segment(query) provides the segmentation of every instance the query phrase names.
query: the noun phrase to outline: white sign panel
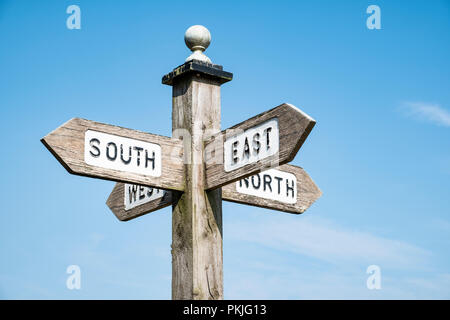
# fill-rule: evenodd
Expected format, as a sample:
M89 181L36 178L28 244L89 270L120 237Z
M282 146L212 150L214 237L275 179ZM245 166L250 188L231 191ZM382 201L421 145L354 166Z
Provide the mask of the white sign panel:
M147 175L157 177L161 176L161 147L157 144L150 143L138 140L123 137L104 133L91 130L87 130L85 134L84 159L87 164L104 168Z
M274 169L270 169L246 178L242 179L236 183L236 192L272 200L276 200L284 203L293 204L297 203L297 180L295 175L290 173Z
M248 129L232 137L226 139L224 145L224 170L228 172L273 155L279 151L279 133L278 118L273 118L257 126Z
M167 191L155 188L143 186L132 184L125 184L124 191L124 199L125 211L129 210L133 208L163 197Z

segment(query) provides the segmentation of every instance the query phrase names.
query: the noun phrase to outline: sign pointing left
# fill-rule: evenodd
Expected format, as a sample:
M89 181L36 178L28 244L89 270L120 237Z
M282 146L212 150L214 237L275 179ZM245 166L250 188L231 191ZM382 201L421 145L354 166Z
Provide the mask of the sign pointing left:
M181 140L161 136L78 118L70 120L40 140L56 158L69 172L73 174L122 182L134 183L163 189L183 191L184 187L183 145Z

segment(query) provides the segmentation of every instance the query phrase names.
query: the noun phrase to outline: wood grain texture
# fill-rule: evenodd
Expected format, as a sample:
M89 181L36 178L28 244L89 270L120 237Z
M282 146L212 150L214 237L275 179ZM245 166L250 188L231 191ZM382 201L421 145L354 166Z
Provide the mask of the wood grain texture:
M204 149L203 138L206 130L220 133L220 83L205 79L200 75L193 74L173 83L173 105L172 124L174 135L179 128L189 132L183 139L186 158L185 171L185 192L173 192L172 229L172 299L216 300L223 299L223 271L221 190L205 191L205 182Z
M292 204L285 203L278 201L241 193L236 190L236 183L232 183L222 187L222 198L227 201L250 205L264 208L277 210L290 213L299 214L303 213L307 209L323 194L310 177L301 167L286 164L275 169L290 173L295 175L297 180L297 198L296 203Z
M124 198L125 194L125 183L116 183L110 195L107 200L106 204L114 214L120 221L127 221L163 208L172 205L172 191L167 190L162 198L155 199L141 205L135 207L128 210L125 210Z
M297 166L286 164L275 169L294 174L297 179L297 200L295 204L289 204L270 199L266 199L258 196L244 194L236 191L236 182L227 185L222 188L222 199L226 201L281 211L287 213L300 214L306 211L315 201L321 197L322 192L303 168ZM126 221L165 207L171 204L172 200L172 194L169 190L164 199L158 199L132 209L124 213L124 184L118 183L114 188L108 200L107 204L119 220Z
M78 118L73 118L40 140L47 148L66 169L69 173L84 176L108 180L133 183L164 189L184 191L184 187L183 144L180 140L115 126ZM85 132L91 130L157 144L161 146L162 166L161 176L156 177L110 169L89 165L84 160L84 154Z
M232 127L211 138L205 142L205 148L209 151L205 158L206 164L206 189L213 189L230 183L264 170L277 167L288 162L292 161L314 126L316 122L306 114L292 105L285 103L281 105L247 120ZM235 134L236 130L246 130L274 118L278 118L279 134L279 152L273 155L229 172L226 172L224 168L224 152L223 144L227 138Z

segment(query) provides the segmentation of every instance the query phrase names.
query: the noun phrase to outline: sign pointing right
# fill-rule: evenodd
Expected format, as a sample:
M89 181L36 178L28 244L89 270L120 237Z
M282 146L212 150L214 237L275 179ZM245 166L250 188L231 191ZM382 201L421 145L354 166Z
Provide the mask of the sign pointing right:
M316 121L294 106L289 104L282 105L260 114L211 137L205 144L206 178L206 189L212 189L217 188L270 168L274 168L292 161L314 126Z
M223 200L265 208L278 210L290 213L300 214L310 207L322 194L321 191L302 167L286 164L274 169L270 169L240 180L234 183L222 187L222 196Z

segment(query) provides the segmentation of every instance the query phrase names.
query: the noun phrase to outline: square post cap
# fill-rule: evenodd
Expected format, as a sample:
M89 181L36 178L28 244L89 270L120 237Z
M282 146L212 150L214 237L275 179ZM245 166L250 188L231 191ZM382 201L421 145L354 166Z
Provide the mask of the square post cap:
M222 66L198 60L191 60L181 65L176 68L171 72L163 76L162 83L168 85L172 86L176 81L187 76L192 76L197 75L204 78L212 80L216 82L221 85L222 84L232 80L233 74L229 72L224 71Z

